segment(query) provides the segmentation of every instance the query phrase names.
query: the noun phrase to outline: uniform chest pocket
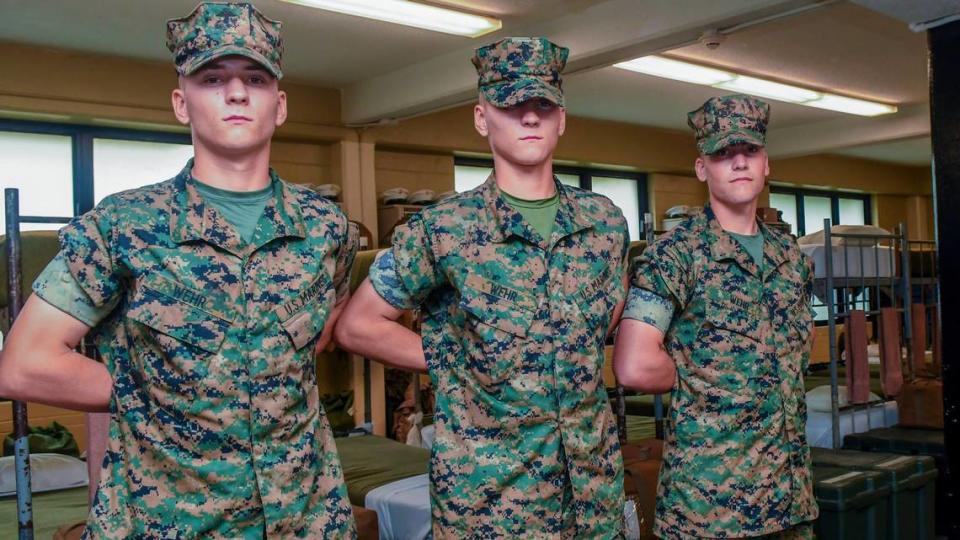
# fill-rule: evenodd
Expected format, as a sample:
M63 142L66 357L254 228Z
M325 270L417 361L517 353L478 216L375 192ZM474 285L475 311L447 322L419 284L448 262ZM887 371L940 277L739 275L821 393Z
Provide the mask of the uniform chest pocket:
M321 277L297 298L278 308L277 315L284 330L290 338L295 349L300 350L314 340L322 331L335 304L336 296L330 280Z
M583 317L587 323L589 331L600 331L605 335L610 322L610 318L614 309L622 294L604 287L590 292L589 294L584 294L584 291L578 292L575 296L578 306Z
M212 301L205 295L182 285L158 279L144 281L138 284L131 299L127 317L142 324L156 332L211 353L217 352L222 344L232 322L206 308ZM159 340L169 356L175 356L179 347L164 340Z
M502 298L472 290L464 290L458 307L465 313L464 331L461 342L466 350L467 368L478 382L485 386L494 386L507 382L522 364L523 360L524 345L528 339L528 333L534 318L534 312L526 307Z
M762 316L762 306L750 303L740 297L727 297L720 300L711 300L705 303L703 323L700 328L701 337L709 340L709 336L732 334L746 338L759 339L759 323Z

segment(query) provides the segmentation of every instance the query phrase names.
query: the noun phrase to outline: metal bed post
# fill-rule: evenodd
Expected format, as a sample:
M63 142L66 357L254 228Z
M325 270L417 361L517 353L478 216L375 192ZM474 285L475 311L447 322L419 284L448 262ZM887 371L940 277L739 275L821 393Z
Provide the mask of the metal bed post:
M839 449L840 443L839 408L837 370L838 354L836 341L835 300L835 292L833 286L833 256L831 232L831 220L827 218L824 222L824 234L826 291L824 295L827 306L827 313L828 317L830 362L829 368L830 374L830 382L832 437L833 449Z
M904 328L903 335L904 345L910 355L912 340L912 315L911 311L912 303L912 295L910 273L910 260L909 245L907 239L907 226L902 222L898 224L897 232L901 256L901 288L903 292L903 322ZM915 379L918 374L914 373L913 362L907 362L911 379Z
M36 216L21 216L19 210L19 189L7 187L4 191L5 199L5 231L7 239L8 291L8 321L11 329L21 309L23 300L21 296L22 274L20 236L20 223L35 223L46 224L59 223L64 224L69 222L71 218ZM29 457L27 404L20 401L13 401L14 438L18 531L18 540L34 540L31 480Z
M17 507L18 535L20 540L33 540L33 534L31 478L29 456L27 407L25 402L13 401L14 441ZM5 208L8 266L8 313L9 327L12 328L21 308L21 261L19 223L19 189L7 188L5 192Z

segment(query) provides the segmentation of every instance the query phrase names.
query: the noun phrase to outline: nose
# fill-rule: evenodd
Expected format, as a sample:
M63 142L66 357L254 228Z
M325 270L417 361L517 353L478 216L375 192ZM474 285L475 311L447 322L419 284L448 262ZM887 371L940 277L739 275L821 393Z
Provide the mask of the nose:
M734 170L744 170L748 168L748 164L746 156L743 152L735 152L733 158L733 166Z
M535 108L528 105L523 108L522 124L526 127L535 127L539 126L540 117Z
M226 88L226 93L225 98L227 103L233 105L247 105L249 98L246 87L240 77L232 77L228 82Z

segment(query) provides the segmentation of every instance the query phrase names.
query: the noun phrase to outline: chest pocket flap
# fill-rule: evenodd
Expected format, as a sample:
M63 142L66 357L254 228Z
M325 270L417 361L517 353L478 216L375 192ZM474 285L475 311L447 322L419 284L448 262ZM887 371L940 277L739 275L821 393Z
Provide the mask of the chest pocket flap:
M143 280L136 286L127 313L128 317L158 332L209 352L216 352L220 347L232 323L227 313L221 312L214 307L215 302L208 295L167 279L154 276Z
M519 337L526 337L527 333L535 315L536 305L533 300L518 291L498 284L474 274L469 277L461 291L462 296L460 304L461 309L483 323L497 329Z
M332 282L326 275L322 275L296 298L288 302L276 310L277 315L285 331L290 337L296 350L299 350L311 342L324 328L335 301L335 291L332 286Z

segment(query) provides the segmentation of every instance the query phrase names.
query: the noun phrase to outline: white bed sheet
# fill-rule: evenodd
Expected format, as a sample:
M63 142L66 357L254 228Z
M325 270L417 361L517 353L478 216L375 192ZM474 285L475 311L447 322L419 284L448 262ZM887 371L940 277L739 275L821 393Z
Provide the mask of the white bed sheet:
M888 401L883 403L872 406L868 409L861 409L841 411L839 417L841 444L845 434L858 433L877 428L895 426L898 421L898 409L896 401ZM808 410L806 433L808 444L813 447L832 448L832 424L831 413Z
M895 254L892 248L885 246L849 246L835 245L832 250L833 268L833 277L841 278L878 277L890 277L894 275ZM815 266L815 278L826 278L826 254L827 250L825 244L808 244L799 246L802 251L813 259ZM846 262L843 260L846 253Z
M429 538L431 531L431 518L428 474L422 474L392 482L369 491L365 498L364 507L376 511L378 517L380 540L419 540Z

